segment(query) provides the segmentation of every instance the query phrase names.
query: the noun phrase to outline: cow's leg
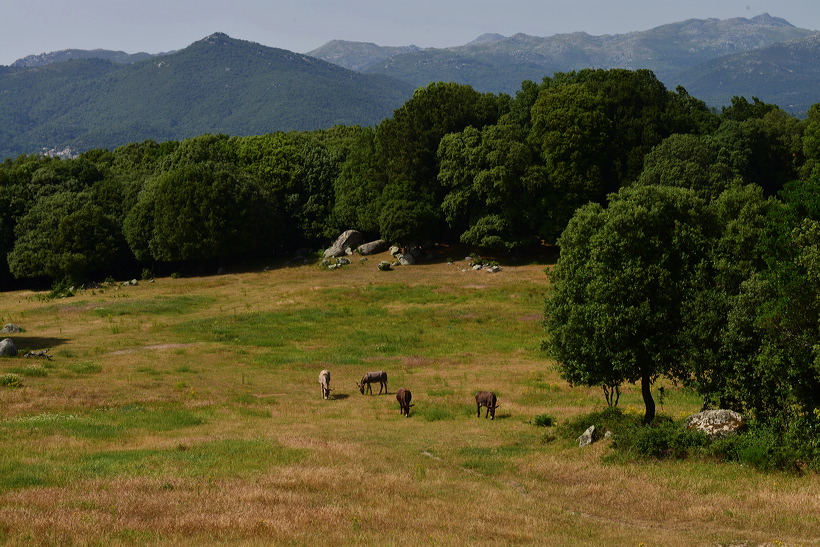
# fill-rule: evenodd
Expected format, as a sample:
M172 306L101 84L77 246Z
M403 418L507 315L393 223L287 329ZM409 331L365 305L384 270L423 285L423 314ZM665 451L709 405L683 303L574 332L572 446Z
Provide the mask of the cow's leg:
M481 406L480 403L477 403L477 417L480 418L480 410Z

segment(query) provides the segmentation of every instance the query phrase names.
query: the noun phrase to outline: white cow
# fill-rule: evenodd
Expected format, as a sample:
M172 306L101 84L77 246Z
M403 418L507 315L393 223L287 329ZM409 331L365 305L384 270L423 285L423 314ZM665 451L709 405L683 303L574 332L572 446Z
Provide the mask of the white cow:
M321 386L322 393L323 399L329 399L330 391L332 391L330 387L330 381L331 379L329 371L325 369L320 372L319 378L319 382Z

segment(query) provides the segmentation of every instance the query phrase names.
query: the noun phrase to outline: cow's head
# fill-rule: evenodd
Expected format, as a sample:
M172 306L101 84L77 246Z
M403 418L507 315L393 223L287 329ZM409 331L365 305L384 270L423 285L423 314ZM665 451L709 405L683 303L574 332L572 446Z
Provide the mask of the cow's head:
M361 384L357 382L356 384L359 389L361 394L363 394L365 389L365 384Z

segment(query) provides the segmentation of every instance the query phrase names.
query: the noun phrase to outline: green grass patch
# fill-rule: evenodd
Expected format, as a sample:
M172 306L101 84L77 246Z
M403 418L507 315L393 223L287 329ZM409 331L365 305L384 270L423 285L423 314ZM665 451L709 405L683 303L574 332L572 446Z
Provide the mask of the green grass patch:
M460 449L458 453L461 458L463 467L485 475L493 476L511 468L514 460L530 451L530 449L522 445L515 445L496 447L464 447Z
M105 317L136 315L163 316L178 316L185 315L214 303L216 298L202 295L181 295L168 297L157 297L150 299L146 299L112 302L105 303L93 310L94 315Z
M122 407L98 410L85 414L59 413L43 413L36 415L20 417L0 422L0 433L9 438L24 438L53 436L57 435L94 440L109 440L123 438L138 431L162 432L192 427L205 424L212 413L211 409L198 409L194 411L175 407L171 405L162 405L146 408L136 405L127 405Z
M139 476L178 476L211 479L252 475L263 471L271 467L285 465L302 461L306 454L306 450L286 448L270 440L258 439L249 440L239 439L224 439L190 446L180 445L172 449L156 449L103 451L83 456L79 463L79 473L86 477Z
M67 369L73 373L83 375L100 373L102 369L101 365L95 363L90 361L81 361L83 362L73 363L67 366Z
M11 372L23 375L29 377L44 377L48 376L48 370L44 365L40 364L31 364L21 367L16 367L9 369Z

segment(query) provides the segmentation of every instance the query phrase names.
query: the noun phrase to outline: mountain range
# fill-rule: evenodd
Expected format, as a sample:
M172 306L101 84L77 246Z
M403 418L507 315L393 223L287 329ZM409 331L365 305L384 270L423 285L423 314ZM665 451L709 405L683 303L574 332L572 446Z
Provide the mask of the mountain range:
M772 99L788 96L789 102L782 107L802 116L810 105L820 100L820 94L801 84L798 91L790 89L792 82L816 82L817 32L796 27L783 19L763 14L752 18L714 19L693 19L661 26L645 31L614 35L592 36L582 32L541 37L518 34L508 37L496 34L486 34L463 46L444 48L379 48L373 44L334 40L307 54L365 73L389 75L421 87L431 81L445 80L468 84L480 91L515 93L523 80L540 81L544 76L591 67L602 68L651 69L671 90L682 84L689 92L716 107L729 104L732 96L752 94L765 101L778 103ZM743 74L754 74L760 77L760 85L755 85L753 78L744 78ZM760 63L757 71L751 66Z
M309 130L339 125L373 125L387 117L410 97L414 89L434 81L456 81L486 92L515 94L524 80L538 81L554 73L588 68L649 68L672 90L680 85L715 108L728 104L733 96L755 97L780 106L795 116L804 116L810 105L820 101L820 32L798 28L781 18L765 14L752 18L688 20L638 32L600 36L578 33L549 36L484 34L466 45L447 48L387 47L369 43L334 40L306 54L273 48L215 33L179 51L160 54L130 53L102 50L69 50L25 57L8 66L0 66L0 158L68 147L78 150L113 147L143 140L178 140L206 133L246 135L293 130Z

